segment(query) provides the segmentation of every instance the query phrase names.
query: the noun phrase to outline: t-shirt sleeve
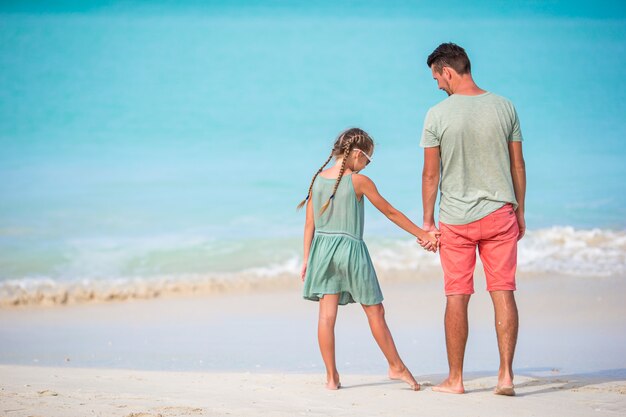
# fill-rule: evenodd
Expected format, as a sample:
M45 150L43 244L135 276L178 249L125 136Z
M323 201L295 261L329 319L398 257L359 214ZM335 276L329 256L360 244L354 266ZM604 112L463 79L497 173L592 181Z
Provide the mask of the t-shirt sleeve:
M513 122L512 127L511 134L509 138L509 141L517 141L522 142L523 140L522 132L521 131L520 124L517 112L515 108L513 108Z
M425 118L423 131L421 137L420 146L424 148L440 146L441 139L438 133L438 130L436 124L436 119L433 114L432 109L430 109L427 113Z

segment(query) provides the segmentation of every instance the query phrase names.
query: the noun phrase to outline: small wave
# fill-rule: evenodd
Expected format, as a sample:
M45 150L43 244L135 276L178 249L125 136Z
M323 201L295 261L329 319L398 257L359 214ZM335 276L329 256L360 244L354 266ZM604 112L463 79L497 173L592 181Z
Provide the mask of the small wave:
M297 284L293 273L274 275L270 277L264 277L251 273L242 273L235 276L229 274L219 275L193 275L173 277L159 277L99 280L83 280L75 282L63 281L57 281L49 279L28 279L7 281L0 284L0 307L10 307L30 305L47 306L95 302L123 301L137 299L148 299L171 295L211 294L229 292L242 292L259 289L287 288Z
M626 274L626 231L617 231L597 229L583 230L577 230L572 227L565 226L529 231L525 237L520 241L518 257L518 270L528 272L544 272L583 276L601 276L622 275Z
M563 275L594 277L619 276L626 275L626 231L618 231L598 229L580 230L567 226L528 231L518 246L518 271L522 273L532 273L536 274L555 273ZM395 271L428 269L439 265L439 257L419 249L413 240L374 240L370 246L373 260L377 269Z
M518 271L525 273L555 273L566 275L594 277L617 276L626 275L626 231L618 231L598 229L580 230L567 226L528 231L518 246ZM370 245L373 260L377 269L394 271L427 269L439 265L439 257L419 249L413 240L374 240Z
M73 304L72 303L152 298L170 294L188 294L244 291L259 288L286 288L298 285L302 259L299 255L299 242L281 240L234 244L229 248L221 247L217 242L209 244L204 240L193 241L185 240L180 254L170 240L166 242L169 251L155 251L163 245L153 243L150 256L140 251L141 259L149 264L163 262L162 257L176 260L176 264L181 266L174 271L153 272L156 268L141 268L142 274L129 274L120 268L98 269L93 260L101 257L111 262L117 259L117 253L122 252L123 246L112 251L110 245L105 245L109 250L102 253L80 253L80 260L89 260L90 267L75 271L68 277L33 277L0 281L0 306ZM592 277L626 276L626 232L599 229L579 230L566 226L529 231L519 245L518 258L518 272L542 275L551 274ZM439 256L424 251L411 239L394 239L368 238L367 242L375 266L381 280L421 279L440 276ZM202 273L181 271L187 260L197 261L209 253L216 257L229 258L228 267ZM203 249L192 258L183 251L198 252L197 246ZM107 257L112 252L115 256Z
M296 288L301 284L300 276L301 258L294 256L281 263L272 264L265 267L249 268L236 273L196 274L188 274L173 276L158 276L106 279L86 279L74 281L63 281L47 278L30 278L0 282L0 307L12 307L32 305L48 306L95 302L124 301L138 299L147 299L173 295L214 294L230 292L248 292L254 290L260 290ZM383 281L392 280L415 279L414 264L403 270L396 268L389 269L383 266L379 268L379 276Z

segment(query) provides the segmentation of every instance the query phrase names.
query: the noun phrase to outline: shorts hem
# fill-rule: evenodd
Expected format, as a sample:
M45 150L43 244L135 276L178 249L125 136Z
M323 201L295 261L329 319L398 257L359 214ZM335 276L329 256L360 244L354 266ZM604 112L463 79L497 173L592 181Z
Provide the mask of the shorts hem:
M485 289L489 292L496 291L517 291L516 286L497 286L496 287L492 287Z
M445 291L445 295L447 296L454 295L471 295L475 293L474 289L468 292L469 291L457 291L453 290L451 291Z

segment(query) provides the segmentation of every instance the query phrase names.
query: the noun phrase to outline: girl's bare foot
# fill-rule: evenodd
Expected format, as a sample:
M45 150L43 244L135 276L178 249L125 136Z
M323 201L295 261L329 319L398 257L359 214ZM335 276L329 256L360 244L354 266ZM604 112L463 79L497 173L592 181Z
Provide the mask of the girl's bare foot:
M327 376L327 379L326 388L330 390L337 390L341 388L341 384L339 380L339 376L340 375L336 374L332 376Z
M465 392L464 387L462 381L458 383L452 383L448 378L439 385L433 386L432 390L436 392L448 393L455 394L462 394Z
M400 370L394 370L390 368L388 375L390 379L395 380L401 380L405 382L410 386L412 390L416 391L420 391L420 385L414 378L410 371L405 366Z

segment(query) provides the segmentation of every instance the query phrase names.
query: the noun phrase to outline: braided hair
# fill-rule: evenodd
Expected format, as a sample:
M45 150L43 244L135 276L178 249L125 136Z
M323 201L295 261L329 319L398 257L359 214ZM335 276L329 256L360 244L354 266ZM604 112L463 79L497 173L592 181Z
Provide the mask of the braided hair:
M372 139L364 130L357 128L350 128L339 135L336 140L330 155L326 161L319 169L313 177L306 198L296 207L300 210L311 196L312 188L316 178L331 160L333 156L338 157L343 156L340 170L332 191L331 195L326 202L320 209L320 215L325 212L334 198L337 189L342 179L344 173L347 160L350 153L353 149L360 149L364 151L372 151L374 144Z
M314 176L310 184L308 192L306 197L298 204L297 209L298 210L302 208L310 197L314 182L316 178L320 173L323 170L333 157L334 153L333 154L334 149L332 150L328 158L324 163L318 170Z

